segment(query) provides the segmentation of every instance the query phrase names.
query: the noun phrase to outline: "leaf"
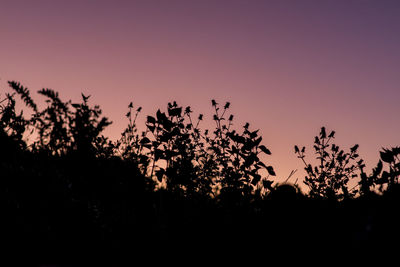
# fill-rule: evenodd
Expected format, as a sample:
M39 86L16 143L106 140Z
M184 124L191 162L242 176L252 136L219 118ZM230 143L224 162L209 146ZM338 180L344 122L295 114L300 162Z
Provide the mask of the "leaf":
M140 142L140 144L147 144L151 142L149 138L145 137L143 137Z
M262 161L258 161L260 162L257 162L257 165L265 168L266 170L267 168L267 167Z
M266 189L272 190L272 184L273 182L269 180L265 180L261 181L263 182L263 187Z
M392 151L385 150L383 153L381 150L380 154L380 158L381 156L382 161L389 163L393 162L394 161L394 157L392 153L390 152Z
M172 117L176 116L179 117L180 117L182 112L182 108L180 107L181 108L176 108L168 109L168 115Z
M338 147L334 144L332 144L331 149L333 152L337 152Z
M251 184L255 186L255 184L256 186L261 179L261 175L257 174L253 174L253 178L251 182Z
M247 158L246 156L244 164L246 167L250 167L257 159L256 155L254 154L249 155Z
M129 106L127 107L129 108L133 108L133 102L130 102Z
M271 154L270 150L265 147L264 145L260 145L259 147L261 150L262 151L266 154L268 155L272 155Z
M189 106L188 105L185 109L185 114L189 114L192 113L191 107Z
M237 143L244 144L246 142L246 138L237 134L231 134L228 136L232 139L231 140Z
M147 116L147 123L154 124L156 123L156 119L155 118L151 116Z
M358 149L359 145L357 144L352 147L350 149L351 152L354 152Z
M12 89L13 89L19 94L21 98L27 106L32 108L35 111L37 111L37 107L30 96L30 92L29 92L28 88L24 88L19 82L11 81L8 82L8 83Z
M267 168L266 168L268 172L271 176L276 176L275 172L274 171L272 166L267 166Z
M162 122L164 117L163 115L162 117L163 112L162 114L159 108L156 113L157 120L160 122Z
M258 146L261 142L262 141L262 137L260 136L259 138L254 141L254 146ZM269 151L268 148L267 150ZM250 139L249 141L251 141Z
M250 138L254 138L258 136L258 131L260 130L256 130L256 131L250 133Z
M393 147L392 149L392 153L397 156L398 155L400 155L400 147Z
M382 162L380 159L377 165L373 170L373 176L375 176L375 177L379 175L381 173L383 166Z
M90 96L86 96L82 93L81 92L82 100L83 98L84 102L87 102L90 97L92 96L88 95Z
M316 144L320 144L320 141L318 137L316 135L314 142Z
M377 179L375 183L381 185L389 182L389 176L390 176L388 172L384 171L382 174L380 179Z
M308 164L306 168L305 166L305 169L308 173L313 174L313 170L311 164Z
M320 134L320 138L322 139L326 138L326 132L325 127L322 127L321 130Z
M295 153L299 153L300 152L298 147L296 144L294 147Z

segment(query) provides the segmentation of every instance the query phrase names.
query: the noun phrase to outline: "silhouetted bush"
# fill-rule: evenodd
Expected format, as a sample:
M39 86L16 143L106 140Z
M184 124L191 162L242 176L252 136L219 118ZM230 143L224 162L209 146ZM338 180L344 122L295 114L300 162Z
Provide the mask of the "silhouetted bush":
M273 167L262 161L260 157L272 155L264 144L258 130L251 130L248 122L240 130L233 127L233 115L229 114L230 102L221 107L215 100L211 101L215 130L201 129L202 113L196 119L190 107L183 108L175 102L169 103L165 112L159 109L156 114L147 116L144 129L140 130L136 122L141 110L130 103L126 117L129 123L118 141L111 141L101 133L111 123L98 106L89 106L89 96L82 94L82 103L63 102L56 91L42 88L38 93L46 98L43 110L33 100L28 89L16 82L8 82L14 93L5 95L0 101L0 194L3 219L0 224L0 231L7 249L25 255L32 263L75 262L82 256L95 260L109 256L114 260L132 256L134 261L139 258L159 256L163 259L181 259L186 256L199 258L230 257L256 258L266 252L295 250L307 253L320 253L337 250L370 252L387 249L392 241L400 236L394 211L399 203L400 148L396 147L380 151L381 160L368 176L365 172L365 165L359 158L356 145L346 152L330 142L334 139L334 130L328 135L323 127L314 141L318 164L313 166L305 160L305 146L301 150L295 145L295 152L305 165L306 176L304 182L310 190L303 194L298 185L274 184L270 178L276 175ZM16 95L26 104L22 112L16 111ZM348 188L349 181L358 179L356 186Z
M336 199L340 200L344 198L354 197L358 193L358 189L353 188L349 191L347 185L351 179L358 177L356 171L364 168L363 160L356 161L359 156L357 153L358 145L351 147L349 152L345 152L337 145L329 143L334 137L335 133L333 130L328 136L324 127L322 127L319 136L315 136L314 147L315 153L319 162L317 166L313 166L305 161L305 146L301 150L295 145L295 152L305 165L305 168L307 175L304 182L310 189L309 193L311 197L318 197Z

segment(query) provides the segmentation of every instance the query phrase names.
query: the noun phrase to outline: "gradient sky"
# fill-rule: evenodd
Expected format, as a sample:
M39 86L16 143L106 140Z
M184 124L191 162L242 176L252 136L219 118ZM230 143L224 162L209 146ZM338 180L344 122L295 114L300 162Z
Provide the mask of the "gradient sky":
M0 88L3 93L9 80L17 80L35 92L44 87L59 91L63 99L79 100L81 92L92 95L91 102L100 105L105 113L114 123L105 133L115 140L126 125L124 116L130 101L143 108L142 116L149 115L173 100L184 106L190 105L195 112L211 116L212 112L210 101L214 97L220 104L230 100L237 128L248 121L253 129L260 129L265 144L273 153L265 160L274 166L279 180L286 179L291 170L299 169L295 177L302 179L305 175L301 161L293 153L293 145L307 145L309 157L313 156L311 145L321 126L337 132L335 143L346 149L356 143L360 144L359 154L366 160L368 173L376 165L380 148L399 145L400 57L400 1L305 0L201 1L188 0L184 1L116 1L0 0Z

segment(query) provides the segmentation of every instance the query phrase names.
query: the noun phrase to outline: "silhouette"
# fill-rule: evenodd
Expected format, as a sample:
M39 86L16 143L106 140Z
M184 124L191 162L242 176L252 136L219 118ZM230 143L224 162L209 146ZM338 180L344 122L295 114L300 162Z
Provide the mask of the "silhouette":
M359 156L357 152L359 145L357 144L350 148L350 152L345 152L337 145L329 143L334 139L335 131L331 131L330 135L327 135L325 127L322 127L319 136L315 136L314 148L319 164L314 167L305 161L305 146L300 150L296 144L295 148L295 152L305 165L305 169L307 173L304 183L310 188L310 196L318 198L325 198L340 199L353 197L359 192L354 188L348 189L347 184L350 180L358 176L355 172L362 171L365 166L362 159L356 161Z
M393 241L400 237L396 212L399 202L399 147L386 148L379 152L381 159L370 174L366 174L364 162L358 159L357 144L345 152L332 142L335 132L327 134L324 126L314 141L318 164L314 167L305 160L305 148L295 147L295 152L305 165L306 176L304 183L311 189L304 195L296 184L276 184L270 179L276 175L274 168L260 159L260 155L271 156L271 152L263 143L258 130L252 130L248 122L240 129L233 129L233 115L229 114L230 102L221 107L215 100L211 101L215 130L201 129L203 115L194 116L190 107L183 108L175 102L168 103L166 111L158 110L156 114L147 116L145 129L139 131L136 121L142 109L129 103L126 117L129 123L118 141L112 141L101 134L111 123L97 105L90 106L90 96L82 95L82 103L63 102L58 93L50 89L42 89L38 93L46 98L46 106L41 110L32 98L28 89L17 82L8 82L13 92L0 99L0 191L2 218L0 228L3 244L9 254L16 253L31 264L84 264L85 261L118 264L125 261L156 260L160 262L215 258L223 264L241 259L260 259L256 256L270 253L296 251L306 255L336 251L360 253L376 253L394 250ZM16 109L18 95L30 112L21 112ZM358 179L358 184L353 188L348 187L349 181Z

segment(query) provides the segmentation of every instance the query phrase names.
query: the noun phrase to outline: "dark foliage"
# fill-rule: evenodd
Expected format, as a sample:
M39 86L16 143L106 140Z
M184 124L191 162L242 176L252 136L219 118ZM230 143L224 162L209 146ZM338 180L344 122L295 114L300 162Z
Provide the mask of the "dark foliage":
M314 142L314 149L317 156L318 165L313 167L313 166L305 161L305 146L301 150L295 145L295 152L305 165L306 176L304 182L310 189L309 193L311 197L336 199L340 200L344 198L354 197L358 192L355 188L348 189L347 185L350 180L358 177L356 172L363 169L365 166L362 159L357 161L358 156L357 151L359 146L357 144L350 148L349 152L339 149L341 148L337 145L329 143L334 137L335 133L333 130L328 136L325 127L322 127L319 136L316 136Z
M272 154L264 144L258 130L251 130L248 122L240 129L234 129L233 115L228 114L230 103L221 106L215 100L211 101L215 126L213 130L201 129L203 115L194 116L190 107L183 108L175 102L169 103L166 111L158 110L154 115L146 117L145 130L139 131L136 120L142 110L129 103L127 113L128 125L116 143L101 134L111 122L102 114L100 106L89 106L90 96L82 95L81 103L63 102L56 91L42 88L38 93L46 98L46 105L42 110L32 99L28 89L16 82L8 82L14 94L6 94L0 101L0 192L2 216L0 227L2 242L8 254L14 252L30 263L82 263L82 257L92 262L111 260L112 265L118 265L118 261L183 261L187 258L220 261L222 265L241 259L266 261L262 255L270 255L274 252L300 251L305 254L335 251L386 253L392 241L399 238L398 220L394 212L399 202L400 149L396 147L380 151L381 160L368 176L364 171L365 167L362 160L358 160L357 144L347 153L331 142L335 133L327 134L324 127L316 138L314 149L319 163L314 167L305 161L305 148L295 147L295 152L304 163L307 175L304 182L311 190L304 195L298 187L288 184L274 184L270 178L276 175L274 169L262 160ZM26 106L25 112L30 112L29 116L16 110L16 95L20 96ZM358 178L358 185L349 189L347 183Z

